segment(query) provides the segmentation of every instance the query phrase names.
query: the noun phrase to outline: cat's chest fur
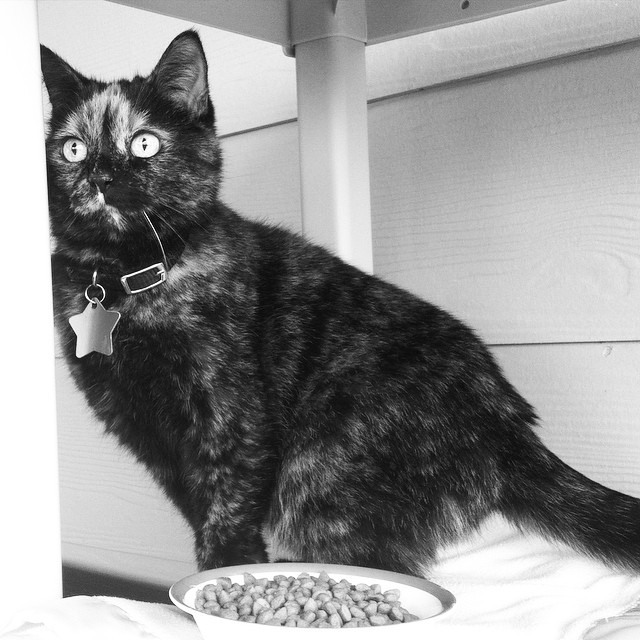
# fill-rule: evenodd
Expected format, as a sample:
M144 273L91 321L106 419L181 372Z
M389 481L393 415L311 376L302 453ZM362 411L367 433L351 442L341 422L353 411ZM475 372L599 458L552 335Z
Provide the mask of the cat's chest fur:
M178 458L188 465L198 465L200 450L207 449L209 456L216 447L227 448L230 440L226 407L237 407L240 392L245 404L260 404L246 398L258 395L260 384L255 375L255 358L249 337L251 304L247 295L242 298L219 284L215 269L199 270L197 260L189 264L180 264L170 271L166 282L152 290L132 296L119 295L109 308L120 312L121 318L113 331L113 355L93 353L79 359L74 354L75 336L66 319L87 307L83 287L67 281L59 287L56 296L56 309L62 334L62 342L74 376L87 394L88 404L122 443L132 448L153 472L164 476Z

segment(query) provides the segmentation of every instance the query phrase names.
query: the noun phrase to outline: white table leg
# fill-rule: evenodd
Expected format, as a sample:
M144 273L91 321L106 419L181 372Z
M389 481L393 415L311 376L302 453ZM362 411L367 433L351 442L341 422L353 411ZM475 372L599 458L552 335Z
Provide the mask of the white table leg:
M366 19L364 0L351 0L342 2L297 0L292 6L292 38L295 50L297 76L303 231L312 240L332 250L348 262L368 272L373 270L372 252L365 57Z

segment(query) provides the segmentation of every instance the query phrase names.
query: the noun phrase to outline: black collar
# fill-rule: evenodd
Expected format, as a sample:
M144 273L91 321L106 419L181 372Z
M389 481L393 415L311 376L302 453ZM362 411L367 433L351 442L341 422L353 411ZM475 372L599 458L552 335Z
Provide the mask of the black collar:
M91 300L94 296L102 300L108 297L111 301L124 295L133 295L147 291L161 285L166 279L171 268L179 259L185 247L181 245L172 247L163 258L153 262L150 258L142 259L137 263L128 263L124 266L118 263L113 263L97 261L94 263L77 261L60 254L54 255L54 261L63 268L68 281L76 283L86 292L86 296Z

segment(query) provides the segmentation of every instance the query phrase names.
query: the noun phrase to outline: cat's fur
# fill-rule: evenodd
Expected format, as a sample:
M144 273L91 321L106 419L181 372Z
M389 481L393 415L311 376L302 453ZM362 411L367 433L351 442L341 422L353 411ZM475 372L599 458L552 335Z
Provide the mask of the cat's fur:
M534 431L535 412L505 379L488 351L470 329L438 308L375 277L363 273L294 234L241 218L218 200L221 159L207 83L207 65L198 35L186 31L173 41L149 77L105 83L85 78L43 46L43 74L53 107L47 144L56 314L66 357L79 388L110 431L144 463L193 527L198 563L201 569L267 559L266 548L297 560L343 563L419 573L441 546L474 530L489 514L500 513L517 526L533 529L628 571L640 572L640 501L597 485L564 464L543 446ZM111 356L92 353L80 359L74 355L75 337L66 319L87 306L84 292L95 269L106 290L105 307L121 311ZM145 211L157 230L171 262L167 282L142 294L127 296L115 278L160 260L160 248L141 212ZM128 145L139 130L155 133L162 143L158 154L150 158L133 158ZM69 137L79 138L89 147L86 160L72 164L63 158L62 146Z

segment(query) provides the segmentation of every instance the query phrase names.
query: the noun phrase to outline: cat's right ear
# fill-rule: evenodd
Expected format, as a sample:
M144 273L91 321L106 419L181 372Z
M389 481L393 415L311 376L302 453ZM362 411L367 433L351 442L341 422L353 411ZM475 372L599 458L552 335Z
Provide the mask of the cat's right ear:
M61 111L68 111L80 98L84 81L84 77L76 71L60 57L44 45L41 45L41 65L43 77L54 112Z

